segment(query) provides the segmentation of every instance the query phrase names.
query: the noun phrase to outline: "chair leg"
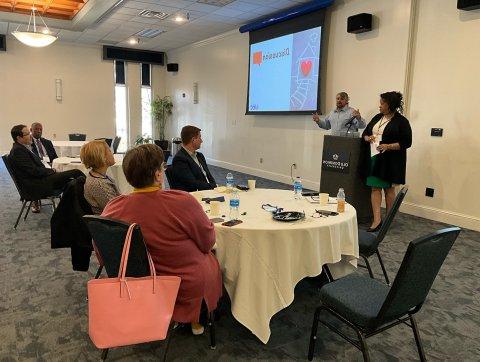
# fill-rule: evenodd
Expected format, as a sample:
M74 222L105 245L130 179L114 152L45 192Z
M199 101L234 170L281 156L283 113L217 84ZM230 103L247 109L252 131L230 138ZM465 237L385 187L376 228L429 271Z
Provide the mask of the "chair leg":
M14 226L14 229L16 229L18 225L20 219L22 215L26 205L27 201L24 201L22 205L21 211L20 212L17 218L16 222Z
M103 269L103 267L104 266L100 265L95 275L95 279L98 279L100 276Z
M420 359L422 362L426 361L426 357L423 348L419 332L418 327L414 318L412 315L410 315L411 327L413 331L417 347L418 352Z
M214 321L215 315L215 311L212 311L209 315L209 321L208 321L210 333L210 349L215 350L216 348L216 343L215 326Z
M381 267L386 281L387 285L390 285L389 279L387 273L387 272L382 259L378 250L377 249L376 253Z
M317 333L319 318L320 313L322 308L320 307L315 310L315 312L312 326L311 333L309 346L308 355L308 360L311 361L313 360L315 348L315 344L317 337Z
M370 278L375 279L369 262L367 257L366 257L362 255L360 256L364 259L366 266L367 270L368 270L370 277Z
M109 349L107 348L102 350L101 359L103 361L105 361L107 357Z
M31 206L33 202L34 201L30 201L30 202L27 208L26 212L24 216L24 221L25 221L29 213Z
M326 275L329 281L329 282L333 282L334 280L334 279L329 268L327 264L326 264L322 266L322 268Z
M365 337L361 331L355 328L359 341L363 357L365 362L369 362L370 360L368 349L366 342L366 338Z
M173 323L173 327L168 331L167 335L165 348L163 358L163 362L165 362L166 361L169 348L172 335L175 332L176 328L175 323Z

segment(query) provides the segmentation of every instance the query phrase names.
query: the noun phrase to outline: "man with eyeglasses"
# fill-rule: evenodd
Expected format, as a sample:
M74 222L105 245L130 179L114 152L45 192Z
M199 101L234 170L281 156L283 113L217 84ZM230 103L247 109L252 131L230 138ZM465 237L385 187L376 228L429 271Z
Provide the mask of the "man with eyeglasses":
M14 143L10 152L8 159L12 167L12 170L20 185L30 199L35 200L40 200L53 194L55 190L62 190L70 180L85 175L78 169L61 172L57 172L54 169L46 167L38 155L32 151L32 138L26 125L16 125L11 130L11 135ZM39 205L32 205L32 212L39 212Z

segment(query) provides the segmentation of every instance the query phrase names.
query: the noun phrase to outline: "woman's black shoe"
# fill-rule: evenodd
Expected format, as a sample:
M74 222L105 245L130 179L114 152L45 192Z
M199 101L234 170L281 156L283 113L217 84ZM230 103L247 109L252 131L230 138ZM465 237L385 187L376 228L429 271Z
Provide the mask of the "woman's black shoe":
M369 228L368 227L367 232L378 232L380 229L383 223L383 221L382 221L374 228Z

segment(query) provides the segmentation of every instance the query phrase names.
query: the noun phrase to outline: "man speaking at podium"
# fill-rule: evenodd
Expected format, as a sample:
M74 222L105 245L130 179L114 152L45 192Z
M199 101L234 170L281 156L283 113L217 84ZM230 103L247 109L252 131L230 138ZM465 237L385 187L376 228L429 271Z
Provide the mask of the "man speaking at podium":
M347 136L347 132L358 132L358 128L365 128L366 124L365 120L361 116L359 110L349 106L349 95L345 92L341 92L336 95L336 108L332 111L322 120L317 112L313 114L313 121L316 122L319 127L327 130L331 130L331 134L339 136Z

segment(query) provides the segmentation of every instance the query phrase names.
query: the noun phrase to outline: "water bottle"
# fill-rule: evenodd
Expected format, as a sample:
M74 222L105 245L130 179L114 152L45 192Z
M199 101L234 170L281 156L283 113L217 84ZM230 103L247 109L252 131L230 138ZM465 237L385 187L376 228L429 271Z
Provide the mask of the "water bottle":
M345 211L345 193L343 188L339 188L339 190L337 196L337 212L342 213Z
M239 206L240 202L239 198L239 194L237 190L233 190L231 194L230 203L230 220L237 220L239 217Z
M302 188L303 190L301 178L298 176L297 176L294 181L293 187L294 189L294 195L295 199L301 199L302 197Z
M226 176L226 186L228 190L231 190L234 186L234 179L233 174L229 172Z

